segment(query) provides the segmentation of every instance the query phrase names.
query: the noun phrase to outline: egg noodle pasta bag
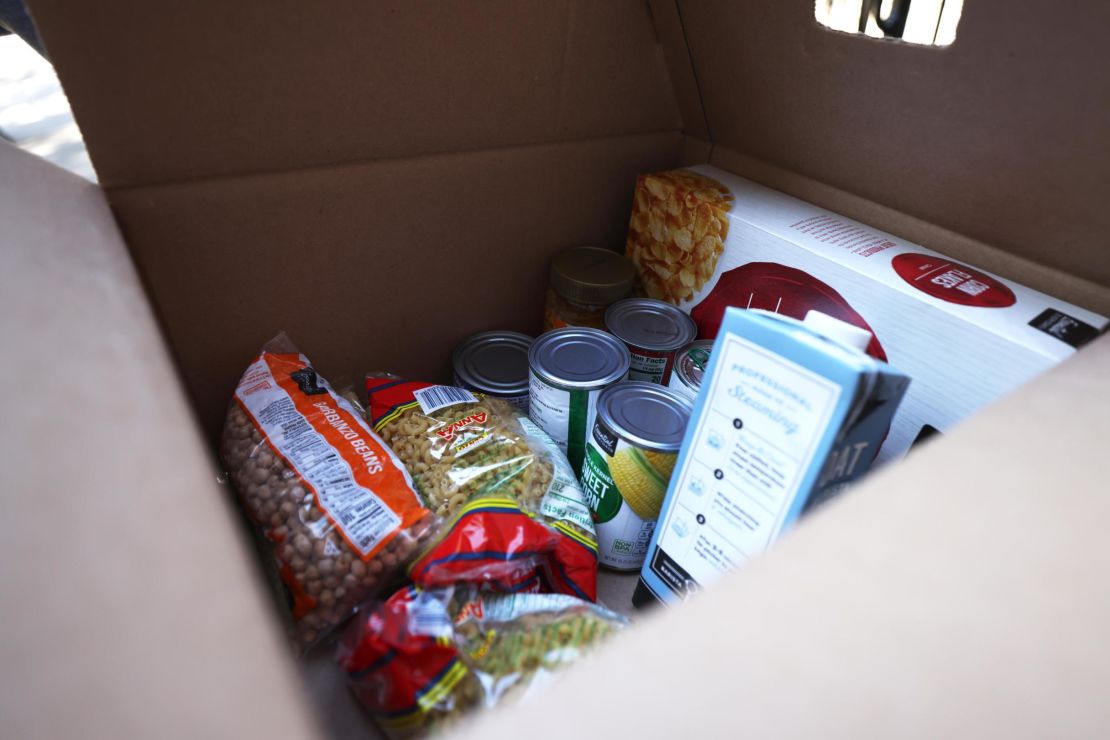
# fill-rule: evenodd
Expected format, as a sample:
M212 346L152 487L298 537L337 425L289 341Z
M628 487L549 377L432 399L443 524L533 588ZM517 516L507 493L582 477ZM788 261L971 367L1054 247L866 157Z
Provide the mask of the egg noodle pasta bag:
M544 590L570 594L592 601L596 598L597 542L590 513L568 462L549 437L506 401L454 387L407 381L391 376L370 375L366 380L368 411L374 427L408 469L425 503L444 522L432 544L425 547L409 571L414 582L425 587L445 586L461 582L481 582L500 590Z
M470 586L426 590L411 586L397 592L387 601L362 610L343 633L336 656L356 697L384 729L393 737L409 737L445 730L473 711L533 698L556 671L580 659L629 623L625 618L599 606L565 594L493 593Z
M366 423L358 409L334 391L283 333L267 344L245 370L232 399L222 435L221 458L247 516L259 527L268 554L272 557L290 605L296 640L305 647L351 615L358 603L399 581L423 539L431 534L433 516L421 503L405 467Z

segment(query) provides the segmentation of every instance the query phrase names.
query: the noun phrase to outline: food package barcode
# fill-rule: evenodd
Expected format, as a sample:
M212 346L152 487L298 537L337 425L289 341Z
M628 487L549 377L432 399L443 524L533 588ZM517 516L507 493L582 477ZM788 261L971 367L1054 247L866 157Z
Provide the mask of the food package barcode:
M477 402L477 398L470 392L464 389L447 386L438 385L412 391L424 414L430 414L443 408L453 405Z
M451 620L444 606L434 594L421 593L414 601L410 609L411 629L412 633L433 637L450 636L452 632Z

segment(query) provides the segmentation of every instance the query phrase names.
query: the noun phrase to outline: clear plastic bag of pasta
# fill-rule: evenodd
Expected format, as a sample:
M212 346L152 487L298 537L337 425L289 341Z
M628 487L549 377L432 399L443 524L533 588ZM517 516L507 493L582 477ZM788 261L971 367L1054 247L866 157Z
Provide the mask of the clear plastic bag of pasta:
M472 586L424 590L410 585L384 602L362 610L341 638L336 656L356 696L386 732L397 739L443 732L475 712L537 697L541 701L544 687L555 673L584 657L628 624L625 618L602 607L565 594L494 593Z
M439 515L442 525L438 536L409 570L415 583L428 588L464 582L481 583L502 590L528 589L571 594L589 600L596 598L597 548L595 531L584 497L565 457L549 437L506 401L454 387L407 381L388 375L371 375L366 378L367 407L370 422L406 467L426 506Z

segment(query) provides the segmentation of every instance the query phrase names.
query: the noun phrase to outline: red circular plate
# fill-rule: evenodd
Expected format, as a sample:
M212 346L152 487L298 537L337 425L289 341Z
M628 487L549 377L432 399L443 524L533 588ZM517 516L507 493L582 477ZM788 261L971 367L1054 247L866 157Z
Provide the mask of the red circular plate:
M867 354L885 362L887 357L876 335L868 324L837 291L804 271L776 263L755 262L724 272L709 295L692 310L691 315L697 324L700 338L709 339L716 337L725 309L730 306L742 308L763 309L801 320L809 310L816 310L872 332L872 339L867 348Z

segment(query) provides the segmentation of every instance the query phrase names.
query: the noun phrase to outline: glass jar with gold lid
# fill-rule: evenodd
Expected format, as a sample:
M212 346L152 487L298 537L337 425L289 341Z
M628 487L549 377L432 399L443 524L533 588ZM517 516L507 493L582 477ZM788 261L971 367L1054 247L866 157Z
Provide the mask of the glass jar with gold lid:
M551 262L544 314L544 331L569 326L605 329L604 314L609 305L630 295L633 289L635 270L631 262L618 252L598 247L574 247L558 252Z

